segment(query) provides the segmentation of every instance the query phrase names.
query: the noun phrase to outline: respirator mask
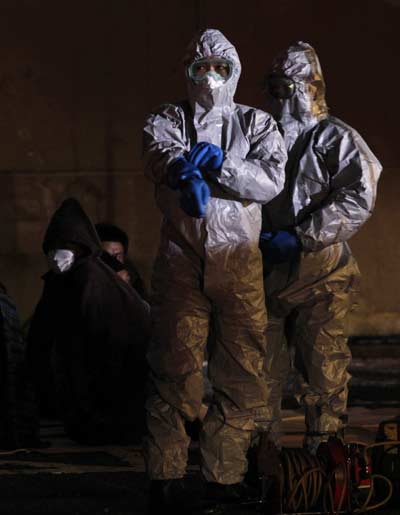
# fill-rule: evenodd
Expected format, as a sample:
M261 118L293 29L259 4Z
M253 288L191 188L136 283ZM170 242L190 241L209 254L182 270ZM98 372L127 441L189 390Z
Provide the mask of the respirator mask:
M58 250L53 250L48 253L48 262L50 269L56 273L62 273L68 271L72 266L75 260L75 256L74 252L68 249L56 249Z

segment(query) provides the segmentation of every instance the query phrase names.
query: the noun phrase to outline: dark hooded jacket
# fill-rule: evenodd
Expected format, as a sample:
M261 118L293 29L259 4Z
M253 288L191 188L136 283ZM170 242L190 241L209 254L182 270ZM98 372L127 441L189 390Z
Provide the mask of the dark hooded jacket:
M133 440L141 433L143 418L142 414L146 374L145 351L149 330L147 309L137 293L116 275L114 270L103 259L99 240L93 225L76 199L67 199L53 215L44 238L43 249L46 255L52 250L72 247L81 249L70 270L62 273L48 272L44 275L44 286L43 293L34 314L28 338L28 359L32 373L39 391L44 387L40 386L43 367L51 354L51 366L56 386L57 400L60 415L64 421L67 433L76 440L88 443L99 443Z

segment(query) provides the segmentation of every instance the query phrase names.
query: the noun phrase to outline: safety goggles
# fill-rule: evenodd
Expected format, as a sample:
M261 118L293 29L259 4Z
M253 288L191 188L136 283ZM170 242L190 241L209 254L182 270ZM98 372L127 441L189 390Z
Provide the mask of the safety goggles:
M271 96L278 99L288 99L292 97L295 91L295 82L288 77L276 75L268 75L266 82L266 89Z
M233 68L233 63L229 60L222 58L210 58L208 59L204 59L198 60L192 63L187 69L188 77L194 81L199 81L203 80L207 73L211 71L218 74L222 79L227 80L232 76Z

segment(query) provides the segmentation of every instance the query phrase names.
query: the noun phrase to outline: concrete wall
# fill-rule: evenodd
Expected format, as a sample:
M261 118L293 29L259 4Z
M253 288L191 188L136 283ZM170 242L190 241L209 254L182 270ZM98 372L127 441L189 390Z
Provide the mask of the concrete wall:
M152 185L143 177L141 161L141 131L144 118L152 107L164 101L183 98L185 90L181 60L186 45L198 27L218 27L235 43L241 57L243 72L236 98L240 102L263 107L261 80L274 55L294 40L303 39L313 44L319 53L328 86L328 101L333 113L358 129L385 165L376 211L371 220L354 239L353 246L364 276L358 331L366 327L365 313L378 313L380 328L384 317L397 327L400 280L398 269L400 242L397 236L400 223L397 195L400 190L400 146L397 141L399 113L397 89L399 42L400 2L396 0L283 0L272 2L258 0L236 3L226 0L181 0L136 2L132 0L0 0L0 277L17 301L24 319L31 312L41 290L40 274L45 270L40 244L50 215L65 197L72 195L79 199L94 221L108 220L124 226L132 240L131 255L147 281L157 245L160 218L152 198Z

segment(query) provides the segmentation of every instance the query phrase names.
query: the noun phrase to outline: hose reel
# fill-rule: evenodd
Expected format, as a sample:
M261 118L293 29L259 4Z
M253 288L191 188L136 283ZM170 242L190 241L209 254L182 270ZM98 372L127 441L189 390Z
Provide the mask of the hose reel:
M283 448L280 452L263 436L259 446L258 457L258 469L262 487L262 496L257 511L267 515L306 514L339 514L362 513L376 509L386 504L392 497L393 489L391 480L384 475L372 472L371 448L375 448L378 444L366 445L360 442L345 444L338 438L331 437L327 442L320 445L316 456L311 455L306 449L296 448Z

